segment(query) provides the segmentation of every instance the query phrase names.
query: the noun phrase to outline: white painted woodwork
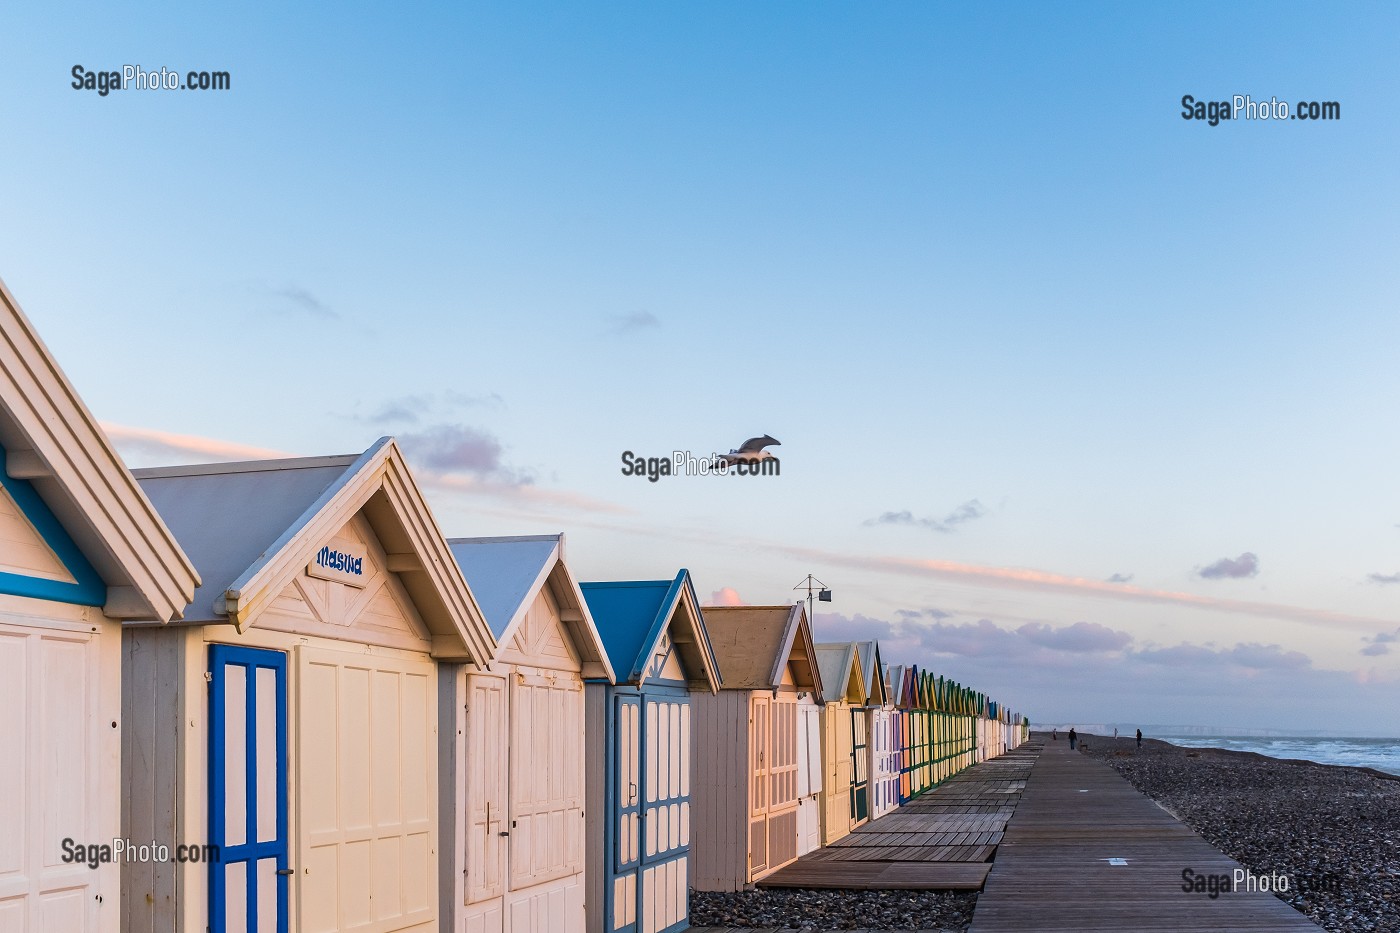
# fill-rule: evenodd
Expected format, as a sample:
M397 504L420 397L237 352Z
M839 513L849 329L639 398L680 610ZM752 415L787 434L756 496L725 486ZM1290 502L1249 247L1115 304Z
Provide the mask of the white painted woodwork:
M74 578L38 532L24 515L8 492L0 487L0 571L61 582L74 582Z
M300 723L295 807L299 824L296 866L300 869L299 932L436 929L438 903L434 884L437 874L436 665L431 661L382 657L301 647L297 652L297 706Z
M105 865L95 871L82 864L61 862L61 841L67 837L79 844L109 844L118 827L119 807L116 773L120 742L116 699L120 633L97 613L64 607L54 614L89 619L85 625L0 611L0 756L0 806L6 815L0 838L0 931L61 931L77 933L115 933L118 927L118 865ZM48 604L16 599L41 612Z

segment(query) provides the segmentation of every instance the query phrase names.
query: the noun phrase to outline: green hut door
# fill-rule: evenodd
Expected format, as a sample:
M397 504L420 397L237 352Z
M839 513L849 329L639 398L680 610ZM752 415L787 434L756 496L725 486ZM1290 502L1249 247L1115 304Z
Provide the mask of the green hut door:
M868 819L868 784L869 780L867 746L868 739L867 722L867 714L865 709L856 708L851 710L852 750L852 781L850 789L850 812L853 826Z

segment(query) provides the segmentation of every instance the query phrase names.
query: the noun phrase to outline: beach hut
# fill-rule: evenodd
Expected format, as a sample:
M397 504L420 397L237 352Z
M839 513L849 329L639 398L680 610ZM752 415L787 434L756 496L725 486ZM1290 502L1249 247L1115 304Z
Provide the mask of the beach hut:
M199 577L7 289L0 283L0 530L0 784L0 930L116 933L120 926L120 868L110 846L121 834L122 785L118 778L122 734L132 726L121 713L121 622L127 618L164 622L177 617L197 586Z
M899 804L898 784L899 780L899 743L895 710L889 694L888 671L881 659L878 642L868 641L856 644L867 692L866 703L868 732L867 747L869 757L867 794L870 819L875 819L895 809Z
M865 705L867 694L863 679L859 653L855 643L822 643L815 646L824 697L822 757L822 836L824 845L828 845L868 820L867 784L869 763L866 746L868 727Z
M585 679L612 682L612 670L582 595L566 563L564 535L449 539L449 544L499 647L487 666L461 667L443 682L439 736L448 762L441 790L443 839L454 840L442 861L442 929L462 933L584 933L584 779L586 755L583 690Z
M723 678L719 693L692 697L692 760L696 762L692 809L693 832L691 882L698 891L738 891L798 858L799 852L800 769L810 750L799 714L800 697L814 697L821 689L811 634L803 605L710 607L703 609L705 626Z
M908 686L909 668L905 665L894 664L889 667L889 695L893 710L894 729L896 752L894 764L898 772L897 792L899 804L910 798L910 773L908 767L908 762L910 755L910 733L911 721L908 704Z
M687 927L692 785L690 696L694 693L717 693L721 679L688 571L681 570L673 580L584 583L581 588L604 645L617 682L590 679L585 690L585 732L592 747L586 768L585 895L587 928L594 933L670 933Z
M438 775L443 772L437 734L439 665L489 662L496 645L450 550L393 440L385 437L360 454L136 470L138 481L199 571L202 583L175 626L124 628L123 710L129 723L123 746L124 835L135 840L206 841L220 850L212 864L132 864L122 876L128 931L282 931L438 929L438 860L442 847L438 819Z

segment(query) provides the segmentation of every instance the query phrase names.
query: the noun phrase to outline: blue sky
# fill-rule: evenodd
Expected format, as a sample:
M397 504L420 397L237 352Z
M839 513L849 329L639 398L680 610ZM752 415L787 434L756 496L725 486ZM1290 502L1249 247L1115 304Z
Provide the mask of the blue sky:
M886 658L927 663L1039 718L1399 731L1400 513L1392 407L1400 392L1396 54L1400 12L1382 6L1137 5L607 4L603 6L469 5L453 10L343 6L332 16L285 9L26 7L0 13L4 34L23 37L0 61L0 273L133 464L362 449L384 432L401 437L451 534L565 532L584 578L666 577L687 565L704 595L730 588L745 602L780 602L809 570L837 591L817 637L881 636ZM782 478L642 481L619 475L619 453L711 452L764 432L781 439ZM1181 119L1181 96L1225 100L1234 96L1341 102L1341 121L1204 124ZM230 71L227 93L74 91L69 71L133 65Z

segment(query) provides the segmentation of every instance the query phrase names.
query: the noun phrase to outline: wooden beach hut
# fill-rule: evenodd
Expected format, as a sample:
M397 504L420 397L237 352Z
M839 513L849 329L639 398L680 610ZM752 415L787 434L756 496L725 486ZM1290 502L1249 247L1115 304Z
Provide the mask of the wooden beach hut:
M899 774L899 744L894 706L889 695L888 672L881 659L878 642L868 641L856 644L867 692L866 703L868 732L867 745L869 757L867 798L870 818L875 819L895 809L899 804L898 786Z
M586 769L585 870L586 921L589 933L672 933L688 926L688 886L692 827L691 694L718 692L720 675L688 571L681 570L673 580L586 583L581 586L617 681L590 680L585 690L585 732L592 747Z
M893 710L894 731L896 750L894 765L897 769L897 802L902 803L910 798L910 772L908 766L910 755L912 719L909 714L908 697L909 666L900 664L892 664L889 670L889 695Z
M692 760L696 762L692 809L693 826L691 885L699 891L738 891L796 859L800 853L799 803L801 798L799 772L810 749L799 714L800 698L820 694L821 684L805 608L801 605L710 607L703 609L705 626L723 677L719 693L692 697Z
M855 643L822 643L815 646L824 696L822 756L822 829L823 845L829 845L868 820L867 784L868 778L866 691L862 675L858 649Z
M499 647L487 666L462 667L443 682L439 735L447 765L441 790L443 839L453 841L442 860L442 929L456 933L584 933L584 913L585 679L611 683L612 670L582 594L566 563L564 535L450 539L449 544Z
M120 836L123 790L119 775L122 735L130 727L121 710L121 623L128 618L166 622L178 616L199 582L195 571L8 290L0 283L0 542L0 751L5 763L0 772L0 930L114 933L121 927L120 866L109 850ZM87 846L108 846L108 859L92 862Z
M203 579L177 625L124 629L123 713L131 727L123 736L124 835L137 840L206 840L222 853L213 864L131 864L123 874L124 930L141 931L427 930L439 927L438 858L443 848L438 819L438 776L444 769L437 738L440 665L489 662L496 644L427 505L392 439L384 438L359 455L187 466L135 471L140 483Z

